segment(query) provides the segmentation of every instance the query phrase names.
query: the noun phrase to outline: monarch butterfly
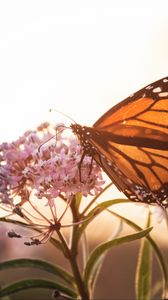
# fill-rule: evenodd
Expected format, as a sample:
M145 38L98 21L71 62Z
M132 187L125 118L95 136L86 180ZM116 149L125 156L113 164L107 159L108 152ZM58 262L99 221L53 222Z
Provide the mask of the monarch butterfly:
M131 201L139 201L150 204L155 202L164 208L168 207L168 76L145 87L113 107L97 120L92 127L83 126L76 124L71 125L72 130L79 138L83 151L83 158L86 154L91 156L102 168L119 190L123 192Z

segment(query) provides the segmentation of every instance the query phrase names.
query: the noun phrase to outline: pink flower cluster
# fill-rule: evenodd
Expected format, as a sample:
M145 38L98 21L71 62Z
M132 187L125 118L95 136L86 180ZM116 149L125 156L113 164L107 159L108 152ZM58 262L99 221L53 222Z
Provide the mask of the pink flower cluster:
M53 199L61 195L68 199L71 195L75 195L77 192L81 192L85 196L89 195L94 195L100 192L104 183L100 167L90 158L92 157L85 156L79 170L79 164L81 160L82 150L76 137L72 136L66 135L67 130L63 130L63 127L59 126L53 128L49 123L43 123L34 131L27 131L17 140L11 143L4 143L0 145L0 202L6 204L12 203L15 196L19 196L20 202L23 203L28 200L31 195L36 196L37 200L44 198L52 204Z

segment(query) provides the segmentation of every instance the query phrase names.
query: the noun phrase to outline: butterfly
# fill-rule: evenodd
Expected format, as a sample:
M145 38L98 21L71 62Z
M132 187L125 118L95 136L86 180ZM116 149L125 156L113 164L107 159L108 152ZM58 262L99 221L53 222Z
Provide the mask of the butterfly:
M132 95L113 107L97 120L92 127L82 126L78 124L71 124L71 129L78 137L83 150L83 158L86 154L91 156L102 168L120 191L121 191L131 200L150 204L155 203L164 208L168 208L168 76L145 87Z

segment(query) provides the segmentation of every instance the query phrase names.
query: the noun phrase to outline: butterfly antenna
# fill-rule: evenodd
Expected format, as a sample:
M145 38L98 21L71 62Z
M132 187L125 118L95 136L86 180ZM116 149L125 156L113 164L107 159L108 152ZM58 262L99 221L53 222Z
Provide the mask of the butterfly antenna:
M54 138L56 139L56 143L57 142L58 136L58 134L62 133L65 129L69 129L71 128L63 125L64 124L60 124L55 127L56 133L57 134L55 134L49 138L41 144L39 145L38 150L39 152L41 148L41 147L46 144L51 140Z
M58 110L54 109L50 109L49 112L55 111L56 112L63 115L69 119L74 123L77 124L75 120L66 114Z

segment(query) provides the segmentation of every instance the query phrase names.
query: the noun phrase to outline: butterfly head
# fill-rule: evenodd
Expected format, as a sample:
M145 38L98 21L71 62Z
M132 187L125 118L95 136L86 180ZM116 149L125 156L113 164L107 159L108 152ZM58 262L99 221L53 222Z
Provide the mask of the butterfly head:
M90 156L94 149L94 148L91 144L89 138L90 140L91 134L91 128L84 126L82 126L78 124L71 124L71 126L70 126L72 130L77 136L79 140L81 145L85 152L86 153Z

